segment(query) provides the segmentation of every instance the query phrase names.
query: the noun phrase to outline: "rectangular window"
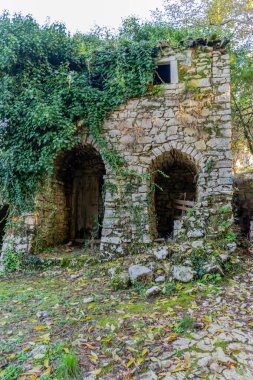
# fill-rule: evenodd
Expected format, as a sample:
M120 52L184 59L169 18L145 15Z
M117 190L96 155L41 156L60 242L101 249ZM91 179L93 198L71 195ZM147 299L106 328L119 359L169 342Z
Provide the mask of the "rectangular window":
M159 64L156 68L154 72L154 85L162 84L171 83L171 71L170 64Z

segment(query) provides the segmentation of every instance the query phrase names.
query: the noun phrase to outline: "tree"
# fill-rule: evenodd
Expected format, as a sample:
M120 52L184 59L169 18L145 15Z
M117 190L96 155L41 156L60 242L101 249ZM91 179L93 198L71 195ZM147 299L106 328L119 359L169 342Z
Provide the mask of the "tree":
M235 45L243 43L243 44L252 42L253 24L253 0L192 0L190 5L188 0L164 0L164 7L163 11L156 11L154 15L156 19L162 19L177 27L187 27L191 33L207 33L216 32L223 35L229 36Z

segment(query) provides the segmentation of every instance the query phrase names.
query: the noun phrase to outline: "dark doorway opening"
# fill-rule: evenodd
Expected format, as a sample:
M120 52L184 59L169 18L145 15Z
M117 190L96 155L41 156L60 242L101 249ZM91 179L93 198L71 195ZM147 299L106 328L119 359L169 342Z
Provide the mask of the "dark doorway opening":
M4 206L0 206L0 249L2 246L5 233L5 229L8 215L8 211L9 209L8 205L2 205Z
M251 174L248 179L245 175L245 178L234 178L234 185L235 189L233 199L233 205L234 219L242 236L252 241L253 239L253 182L253 178Z
M88 146L79 146L72 150L64 153L57 161L56 166L57 180L63 181L66 200L66 206L68 210L68 239L73 241L80 242L90 239L100 239L102 231L102 227L104 212L103 191L105 168L103 161L99 153L92 147Z
M195 164L190 159L187 155L175 150L173 150L168 153L162 155L157 159L152 168L155 187L154 201L155 223L155 234L157 238L171 239L175 237L175 227L176 221L180 221L186 213L188 208L193 207L195 200L196 202L197 180L197 172Z

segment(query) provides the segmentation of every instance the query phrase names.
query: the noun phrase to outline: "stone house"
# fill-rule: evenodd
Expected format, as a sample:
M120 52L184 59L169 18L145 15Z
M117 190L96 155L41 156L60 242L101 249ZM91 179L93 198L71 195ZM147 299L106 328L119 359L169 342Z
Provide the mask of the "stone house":
M106 139L109 152L115 152L122 161L121 169L115 172L108 163L97 142L89 132L84 133L80 144L72 150L61 152L55 162L55 176L49 180L43 192L37 196L37 213L23 216L23 227L19 229L15 227L6 233L3 245L3 252L7 249L11 241L16 251L30 251L34 247L37 236L41 243L49 246L71 241L83 242L87 240L99 245L104 256L113 253L122 254L135 251L144 246L153 242L162 243L180 238L190 240L194 247L210 239L214 241L220 236L219 219L231 221L232 177L231 126L229 56L222 45L195 41L189 45L174 49L165 44L161 45L154 78L155 84L153 94L126 102L113 111L104 123L101 134Z

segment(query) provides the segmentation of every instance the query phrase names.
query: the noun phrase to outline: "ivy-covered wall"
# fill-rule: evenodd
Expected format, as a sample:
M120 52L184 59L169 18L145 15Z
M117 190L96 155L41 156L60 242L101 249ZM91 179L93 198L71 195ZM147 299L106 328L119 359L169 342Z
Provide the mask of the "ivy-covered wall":
M107 151L116 152L117 159L122 159L121 170L116 172L105 159L104 192L104 215L100 248L104 256L114 253L124 254L142 249L155 238L152 227L156 222L156 216L152 205L155 187L153 181L154 172L162 169L163 158L172 152L182 164L189 159L197 170L197 184L196 203L190 215L188 214L182 227L182 237L193 242L217 238L221 231L217 224L217 216L221 207L228 206L222 217L230 225L232 214L231 209L232 187L231 181L232 169L230 110L229 57L225 50L206 46L200 46L192 48L174 48L162 46L158 60L166 58L177 67L178 82L156 86L152 95L130 100L117 107L109 116L102 127L101 134L107 142ZM67 226L63 211L65 205L61 195L53 196L55 212L62 216L52 224L45 207L44 213L38 223L37 236L43 228L42 240L46 243L54 241L54 236L60 236L60 232ZM83 128L81 143L82 147L91 146L100 154L100 146L92 134ZM49 228L50 234L44 233Z

